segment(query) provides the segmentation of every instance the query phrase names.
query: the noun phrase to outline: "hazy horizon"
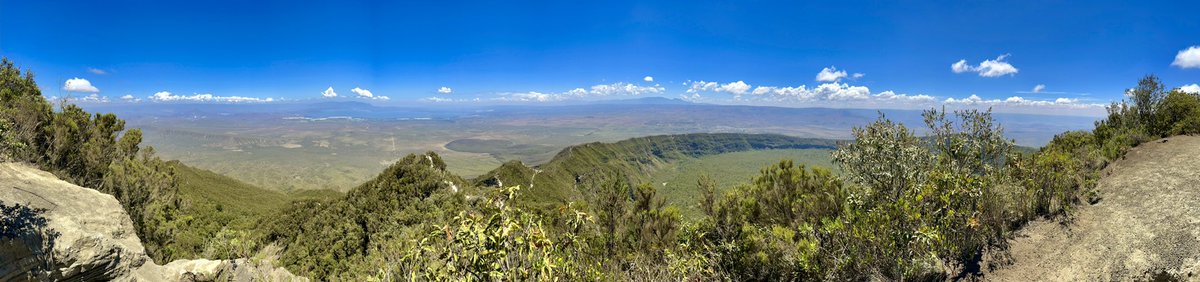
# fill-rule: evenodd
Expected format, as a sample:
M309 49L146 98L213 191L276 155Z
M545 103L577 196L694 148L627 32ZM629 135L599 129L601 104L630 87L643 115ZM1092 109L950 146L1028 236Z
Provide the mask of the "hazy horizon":
M181 3L0 1L0 54L35 70L45 96L87 103L154 105L164 103L279 103L287 101L354 100L381 105L470 107L504 104L563 104L644 97L664 97L712 104L869 109L992 108L997 112L1101 117L1107 104L1123 99L1125 90L1141 75L1156 74L1171 88L1200 93L1194 68L1200 68L1200 47L1190 40L1200 35L1200 23L1187 20L1196 3L1145 3L1131 7L1117 3L974 3L966 4L849 2L832 5L812 3L725 3L706 5L673 5L665 3L607 2L601 4L555 3L518 7L501 3L427 4L372 1L290 3L278 1Z

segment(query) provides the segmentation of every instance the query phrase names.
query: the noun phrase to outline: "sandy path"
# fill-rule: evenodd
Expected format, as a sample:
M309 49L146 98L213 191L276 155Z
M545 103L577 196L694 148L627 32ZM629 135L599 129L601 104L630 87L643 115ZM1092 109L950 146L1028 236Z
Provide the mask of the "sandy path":
M1200 137L1178 136L1141 145L1130 152L1126 157L1107 168L1098 188L1103 200L1095 205L1080 207L1075 221L1064 225L1054 221L1036 221L1025 227L1011 242L1009 255L1012 263L985 274L983 279L998 281L1102 281L1151 280L1164 273L1187 280L1200 280Z

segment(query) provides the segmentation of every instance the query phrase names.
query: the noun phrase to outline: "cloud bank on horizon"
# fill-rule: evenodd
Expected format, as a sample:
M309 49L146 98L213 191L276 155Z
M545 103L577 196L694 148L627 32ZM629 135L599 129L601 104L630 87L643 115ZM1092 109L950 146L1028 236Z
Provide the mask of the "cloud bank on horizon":
M853 85L841 80L862 78L866 74L852 73L831 66L822 68L813 79L819 83L811 87L805 84L789 86L753 85L742 80L724 82L688 80L680 84L682 88L672 90L660 84L646 85L624 82L579 87L559 92L495 92L486 97L468 97L462 98L428 97L417 100L425 102L450 103L533 103L622 99L651 96L672 97L687 101L708 103L810 107L917 109L938 106L992 108L999 112L1040 113L1050 110L1065 111L1076 114L1101 114L1108 102L1067 97L1045 98L1031 98L1015 95L1004 98L987 99L973 93L965 97L937 96L920 93L912 94L895 92L891 90L875 91L865 85ZM132 95L121 96L119 101L133 103L145 101L160 102L269 103L287 100L282 99L235 96L221 96L210 94L177 95L167 91L159 91L143 99ZM990 78L1016 75L1017 69L1005 61L1007 54L972 66L961 60L951 66L954 73L976 72L982 77ZM72 92L93 93L88 96L70 99L75 102L94 103L108 103L112 101L106 96L99 95L99 90L83 78L73 78L66 81L63 89ZM359 87L350 88L351 97L341 96L330 86L320 93L322 98L336 98L386 101L390 98ZM1180 91L1200 94L1200 85L1191 84L1178 87ZM1029 91L1017 92L1032 94L1065 92L1045 92L1045 84L1037 84ZM436 93L446 95L455 92L449 87L443 86L436 89ZM1178 58L1172 65L1187 65L1189 58L1183 55L1182 64ZM654 81L653 76L645 76L642 81L649 84Z
M555 103L654 96L721 104L756 104L793 107L903 108L941 106L994 107L999 111L1089 111L1098 114L1144 74L1156 74L1172 87L1195 92L1200 64L1200 27L1191 19L1200 2L1137 2L1096 1L1083 6L1067 2L971 2L960 5L914 2L875 2L870 5L840 2L769 1L679 4L620 0L545 6L538 10L509 3L448 4L437 2L406 3L380 2L370 6L322 0L294 3L283 11L263 2L242 3L247 9L228 9L227 2L159 2L143 5L98 5L79 0L55 1L7 1L0 11L0 48L6 56L37 71L44 93L90 103L272 103L311 100L355 100L381 104L446 103ZM435 12L388 18L384 14L415 9ZM350 20L328 21L328 14L363 15ZM95 15L129 20L115 21L95 20ZM794 11L822 11L797 17ZM1129 30L1129 23L1140 23L1137 30ZM1106 21L1094 21L1095 15L1105 15ZM154 21L157 25L129 24Z

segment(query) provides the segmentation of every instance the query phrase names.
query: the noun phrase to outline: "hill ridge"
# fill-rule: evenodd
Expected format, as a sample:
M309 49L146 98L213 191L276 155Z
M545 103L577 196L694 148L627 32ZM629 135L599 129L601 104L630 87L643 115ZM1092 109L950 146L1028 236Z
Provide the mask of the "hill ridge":
M647 182L646 174L668 162L688 158L732 152L773 149L835 149L839 141L830 139L806 138L775 134L711 133L693 133L691 134L659 135L633 138L611 143L593 142L570 146L561 150L547 163L531 167L516 161L510 161L491 171L475 178L473 182L481 186L492 186L502 183L507 186L539 187L528 192L532 201L541 203L569 201L579 196L579 189L566 189L562 187L577 188L577 184L595 179L603 175L623 175L630 182ZM559 187L553 190L544 187ZM532 177L535 171L539 177Z

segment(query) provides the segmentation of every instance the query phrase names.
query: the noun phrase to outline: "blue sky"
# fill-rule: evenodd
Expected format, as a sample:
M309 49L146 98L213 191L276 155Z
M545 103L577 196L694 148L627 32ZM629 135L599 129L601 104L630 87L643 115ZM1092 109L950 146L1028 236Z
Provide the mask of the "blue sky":
M1122 91L1146 73L1159 75L1170 88L1200 83L1200 49L1188 49L1200 45L1200 2L939 1L935 2L839 1L835 4L749 1L643 3L616 1L479 2L455 4L396 3L381 1L109 1L0 1L0 54L35 72L47 96L96 94L118 103L123 95L153 103L155 93L170 92L166 99L185 100L194 95L282 100L324 99L322 92L331 86L340 99L364 99L350 90L357 87L391 99L370 101L390 104L524 102L531 103L647 96L682 97L706 102L810 106L904 108L950 103L1009 106L1017 111L1048 111L1063 108L1077 109L1122 98ZM85 79L93 88L66 85L72 78ZM818 81L818 73L830 67L826 81Z

